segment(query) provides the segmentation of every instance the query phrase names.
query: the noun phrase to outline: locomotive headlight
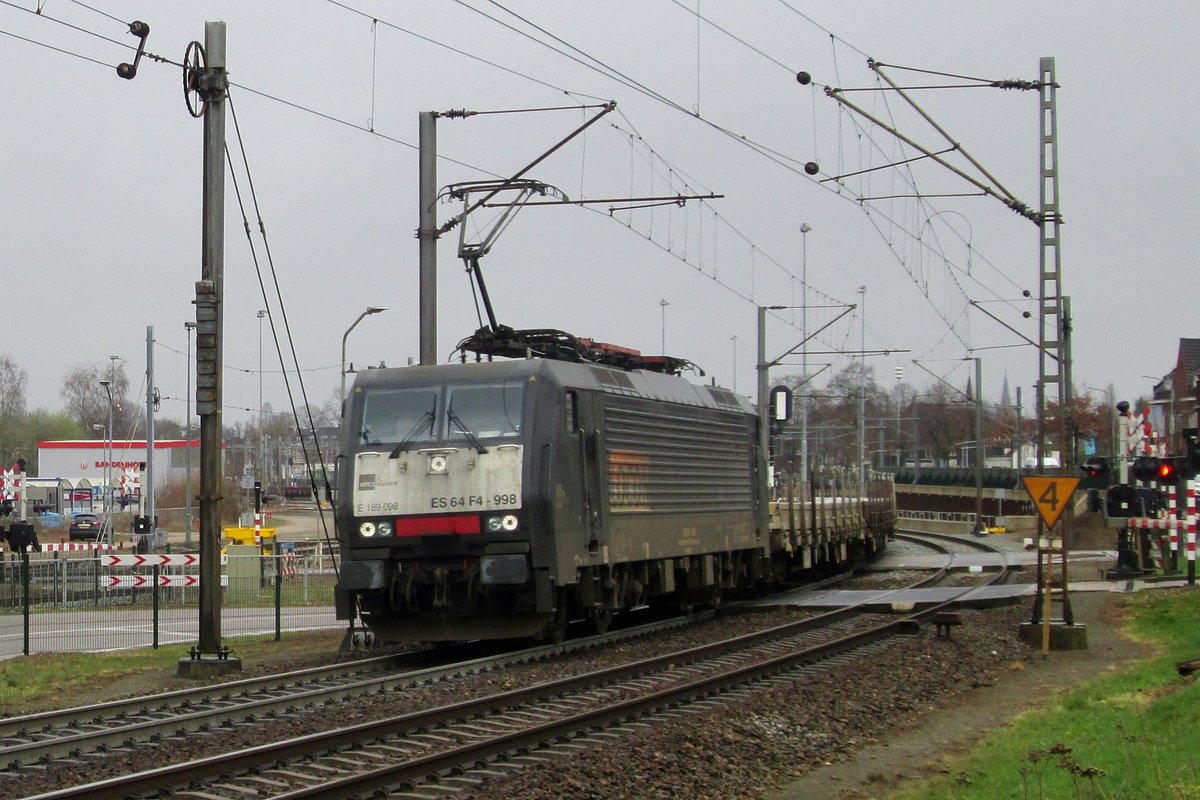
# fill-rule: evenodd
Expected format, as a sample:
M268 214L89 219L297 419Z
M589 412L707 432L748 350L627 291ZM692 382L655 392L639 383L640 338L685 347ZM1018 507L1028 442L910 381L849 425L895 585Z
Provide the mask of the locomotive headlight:
M448 465L448 457L443 454L434 454L429 457L429 470L430 474L442 474L446 473Z
M392 524L386 521L378 523L376 529L379 536L384 537L388 537L392 536Z
M377 529L376 523L369 521L363 521L359 527L359 532L362 537L371 537L375 536Z
M511 533L517 530L519 526L519 520L517 515L513 514L500 515L490 516L485 519L486 530L491 533L507 532Z

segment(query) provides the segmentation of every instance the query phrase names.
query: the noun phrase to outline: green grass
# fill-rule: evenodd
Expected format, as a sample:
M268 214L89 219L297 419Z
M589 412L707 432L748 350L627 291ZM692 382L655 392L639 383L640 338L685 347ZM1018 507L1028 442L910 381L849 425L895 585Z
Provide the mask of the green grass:
M155 650L149 648L101 654L85 653L41 653L0 661L0 708L9 713L19 713L37 700L55 695L70 696L76 690L143 670L174 667L180 657L180 648L174 647Z
M152 693L165 680L175 675L179 660L187 655L189 645L171 645L154 649L150 647L101 653L39 653L0 661L0 716L22 714L45 708L70 706L89 702L80 695L101 684L140 674L147 674L146 684L137 691ZM334 652L340 631L324 632L283 632L282 642L275 642L271 636L228 637L222 640L248 666L264 660L284 649L294 650L296 643L317 640L321 643L306 650Z
M1045 707L1023 714L1010 726L992 733L972 754L947 764L948 773L932 780L908 786L892 796L893 800L925 799L966 800L1077 798L1112 800L1200 800L1200 759L1196 754L1196 724L1200 717L1200 683L1195 677L1181 678L1175 668L1176 662L1200 658L1200 596L1194 589L1142 592L1126 599L1130 614L1125 630L1136 639L1148 644L1149 658L1115 674L1105 676L1052 699Z

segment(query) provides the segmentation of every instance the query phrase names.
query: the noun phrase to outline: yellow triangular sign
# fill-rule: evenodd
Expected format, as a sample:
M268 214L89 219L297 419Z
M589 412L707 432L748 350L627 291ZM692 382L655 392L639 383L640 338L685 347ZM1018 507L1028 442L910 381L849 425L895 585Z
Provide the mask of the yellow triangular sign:
M1047 527L1053 528L1067 506L1081 479L1077 477L1043 476L1022 476L1021 479L1041 518Z

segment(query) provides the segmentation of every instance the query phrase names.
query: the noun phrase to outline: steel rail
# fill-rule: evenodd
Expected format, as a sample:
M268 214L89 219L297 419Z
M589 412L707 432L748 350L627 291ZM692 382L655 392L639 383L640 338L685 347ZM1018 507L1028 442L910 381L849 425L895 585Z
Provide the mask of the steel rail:
M405 655L428 656L427 651L385 656L346 664L325 666L136 698L11 718L0 723L0 741L7 739L10 743L0 745L0 765L12 767L109 747L119 747L185 732L201 731L295 709L472 674L642 636L712 618L712 612L700 612L689 617L666 620L556 644L535 647L438 666L389 672Z
M619 722L804 665L916 629L935 609L929 609L829 641L697 678L683 680L673 686L544 722L535 722L519 730L505 732L390 765L347 769L352 774L337 774L316 785L288 789L273 795L278 800L340 796L421 782L430 775L477 764L520 749L543 746L549 741ZM40 795L28 800L63 800L87 797L96 800L112 800L181 785L216 780L229 781L229 775L249 770L262 777L271 771L262 765L278 765L335 751L342 762L355 761L350 746L370 747L372 742L400 743L399 730L422 730L464 720L478 720L483 714L496 713L650 672L652 664L663 670L687 662L703 652L766 636L767 631L604 670L432 709L239 751ZM779 631L814 625L819 620L842 619L854 614L844 609L770 630ZM298 768L284 768L294 778Z

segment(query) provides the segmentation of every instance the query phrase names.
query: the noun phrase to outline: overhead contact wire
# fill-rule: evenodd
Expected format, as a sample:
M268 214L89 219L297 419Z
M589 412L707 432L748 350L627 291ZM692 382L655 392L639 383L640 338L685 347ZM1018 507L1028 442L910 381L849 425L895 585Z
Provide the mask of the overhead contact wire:
M327 496L330 492L329 478L312 414L291 331L288 317L261 212L232 96L229 95L230 110L247 179L247 184L263 244L273 286L293 364L297 372L296 378L307 415L307 429L311 433ZM266 308L277 356L282 364L283 354L278 332L267 294L261 267L250 231L250 227L235 171L230 169L249 242L262 297ZM301 444L311 487L316 497L320 497L307 445L301 435ZM284 374L285 387L293 410L292 415L298 430L306 430L300 423L290 379ZM323 508L318 502L318 511L324 537L328 544L332 541ZM332 508L335 527L337 510Z

